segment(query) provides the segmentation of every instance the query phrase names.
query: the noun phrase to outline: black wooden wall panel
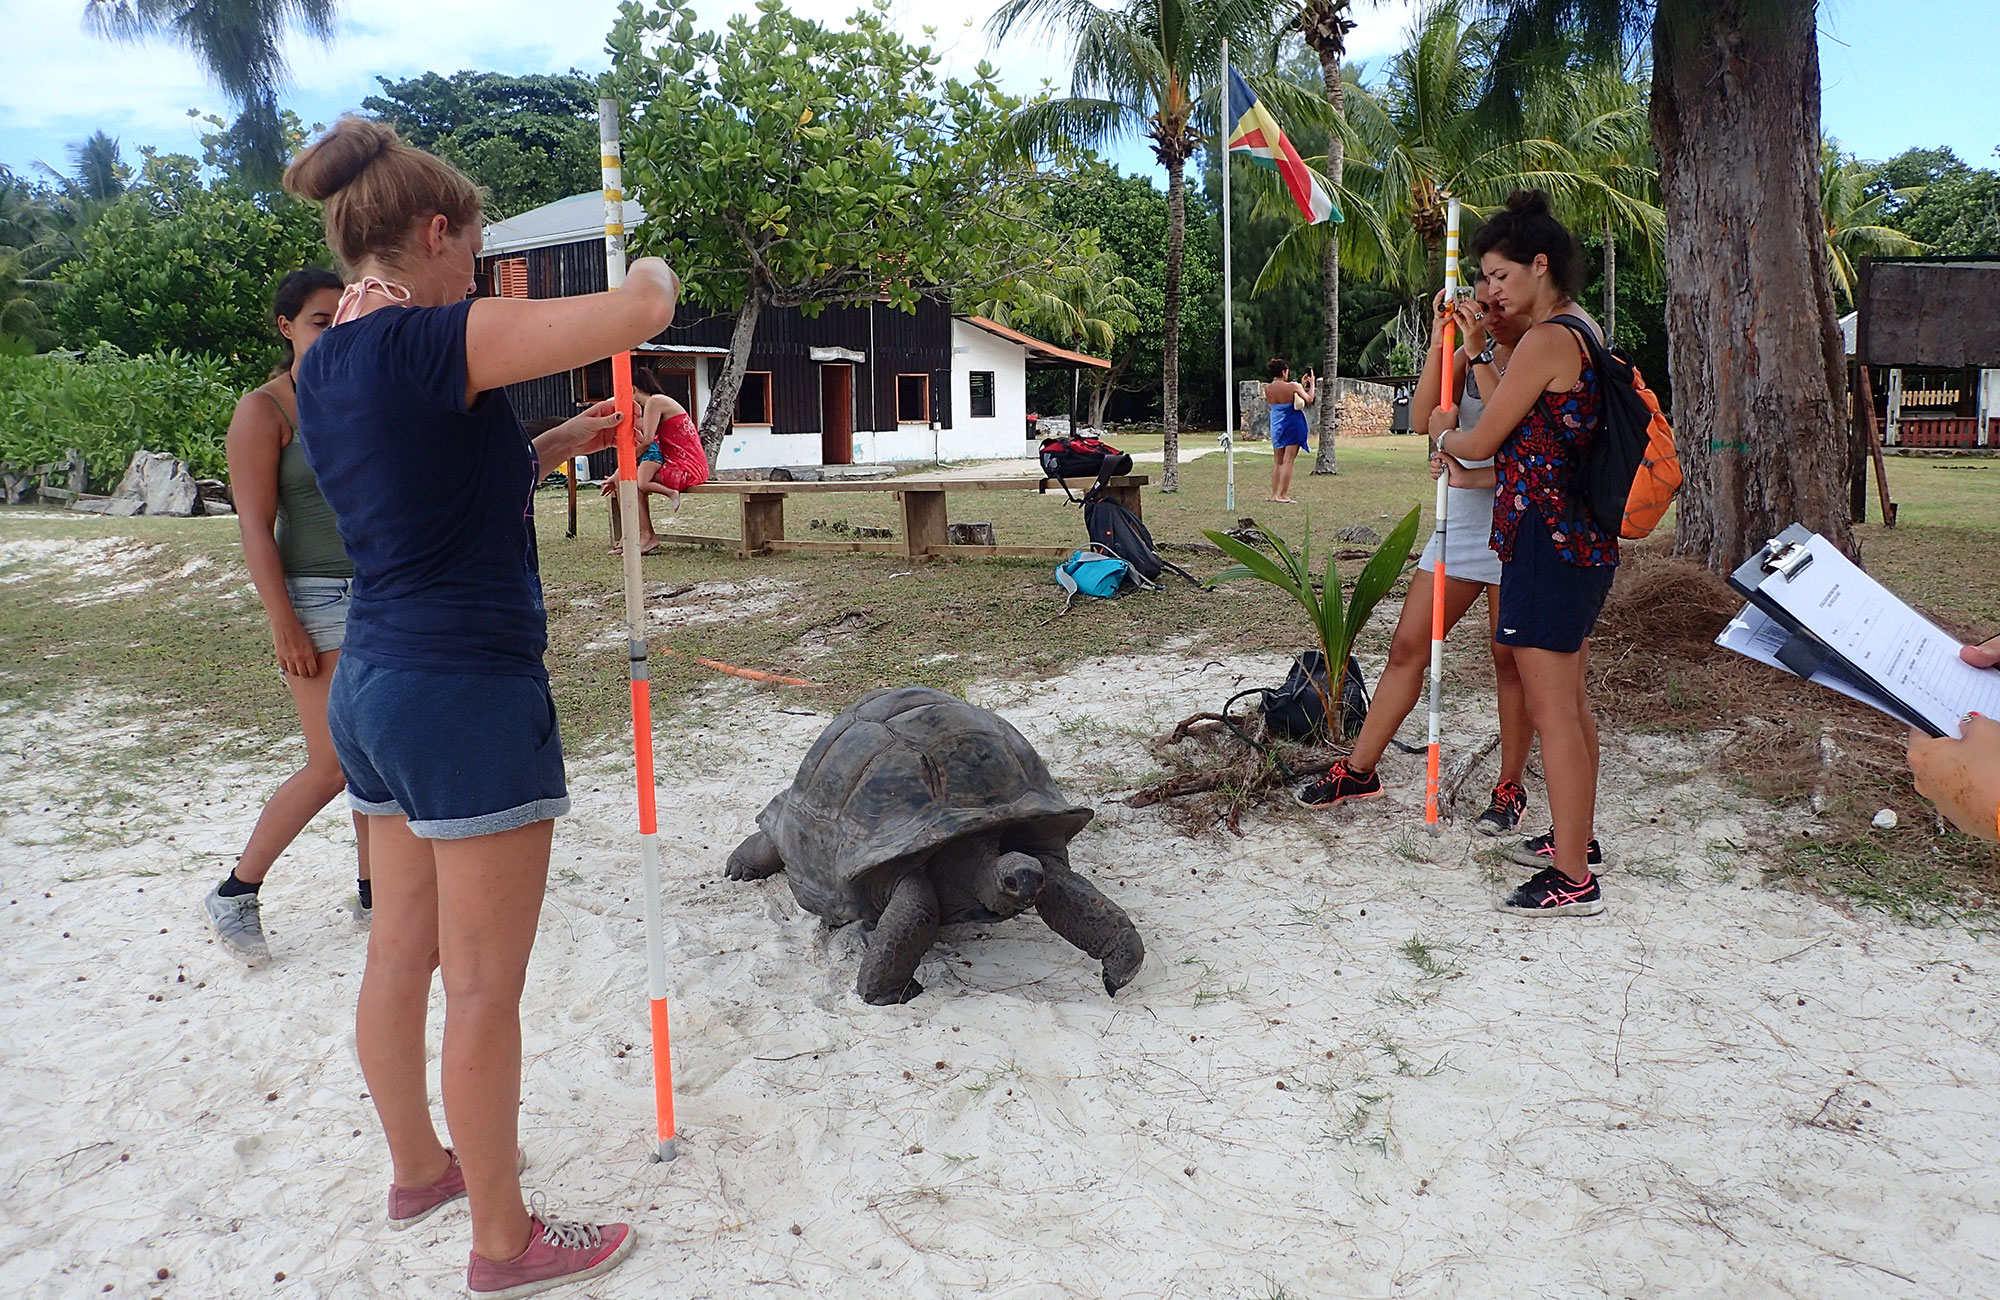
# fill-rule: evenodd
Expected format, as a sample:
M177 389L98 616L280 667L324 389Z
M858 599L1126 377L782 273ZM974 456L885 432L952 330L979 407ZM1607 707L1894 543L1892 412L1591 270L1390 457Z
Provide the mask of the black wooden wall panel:
M809 357L812 347L843 347L867 354L869 362L855 368L855 429L888 431L897 428L895 383L898 373L928 373L932 380L932 415L943 429L953 427L950 393L952 316L946 303L926 297L913 314L882 304L829 308L811 319L797 309L767 309L759 321L748 369L772 373L773 430L780 433L815 432L821 428L820 365ZM527 258L530 295L540 299L602 292L607 283L602 241L591 239L504 255ZM577 377L563 374L509 387L510 398L524 420L565 417L576 412ZM728 348L734 317L684 305L671 326L651 341L664 345ZM480 259L481 292L490 292L491 269L498 256ZM710 385L720 376L721 360L710 359Z

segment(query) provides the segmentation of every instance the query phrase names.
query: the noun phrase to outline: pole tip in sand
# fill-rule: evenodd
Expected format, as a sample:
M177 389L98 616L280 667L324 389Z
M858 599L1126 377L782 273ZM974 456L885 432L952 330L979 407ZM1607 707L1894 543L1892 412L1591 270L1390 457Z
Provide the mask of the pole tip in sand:
M660 1142L653 1156L654 1163L669 1163L675 1160L677 1156L677 1138L670 1138Z

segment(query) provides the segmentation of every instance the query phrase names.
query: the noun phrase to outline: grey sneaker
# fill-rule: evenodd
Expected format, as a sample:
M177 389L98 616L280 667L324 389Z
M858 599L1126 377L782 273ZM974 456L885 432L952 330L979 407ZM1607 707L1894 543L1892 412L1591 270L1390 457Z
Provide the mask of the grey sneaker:
M372 921L372 906L363 905L357 892L349 901L349 906L356 928L365 931L370 929Z
M203 900L203 911L218 936L251 966L261 965L270 956L261 923L259 898L254 894L226 897L219 894L220 884L210 890Z

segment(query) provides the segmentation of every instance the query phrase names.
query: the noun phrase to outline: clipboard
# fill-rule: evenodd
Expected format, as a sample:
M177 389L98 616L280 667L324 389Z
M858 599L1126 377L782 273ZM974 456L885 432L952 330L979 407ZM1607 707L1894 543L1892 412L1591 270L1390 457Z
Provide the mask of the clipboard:
M1795 523L1728 575L1728 584L1783 633L1782 643L1765 627L1764 646L1777 645L1774 658L1783 669L1848 694L1934 737L1956 737L1961 716L1974 709L2000 717L2000 672L1973 668L1958 658L1959 640L1909 607L1820 536ZM1717 640L1728 648L1770 662L1743 642L1744 625L1758 620L1738 619Z

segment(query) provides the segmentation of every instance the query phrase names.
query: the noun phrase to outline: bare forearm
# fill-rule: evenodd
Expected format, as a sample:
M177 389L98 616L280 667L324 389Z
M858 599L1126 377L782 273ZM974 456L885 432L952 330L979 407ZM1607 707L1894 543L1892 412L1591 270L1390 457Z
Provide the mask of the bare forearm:
M245 562L260 601L273 628L297 619L286 587L282 563L273 533L268 523L242 518L240 525Z

